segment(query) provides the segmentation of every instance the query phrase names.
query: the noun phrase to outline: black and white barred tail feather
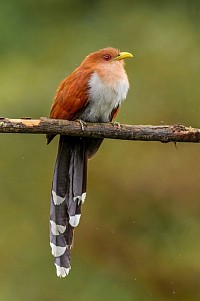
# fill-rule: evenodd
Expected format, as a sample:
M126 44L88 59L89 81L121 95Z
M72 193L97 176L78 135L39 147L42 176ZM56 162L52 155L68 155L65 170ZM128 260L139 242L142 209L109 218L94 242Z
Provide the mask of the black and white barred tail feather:
M78 137L73 137L61 136L60 139L58 153L55 167L52 187L51 200L50 225L50 243L53 255L55 259L55 264L58 277L65 277L69 272L71 268L70 261L70 252L73 242L73 236L74 228L79 224L81 213L81 206L85 199L86 195L87 162L86 147L86 140Z

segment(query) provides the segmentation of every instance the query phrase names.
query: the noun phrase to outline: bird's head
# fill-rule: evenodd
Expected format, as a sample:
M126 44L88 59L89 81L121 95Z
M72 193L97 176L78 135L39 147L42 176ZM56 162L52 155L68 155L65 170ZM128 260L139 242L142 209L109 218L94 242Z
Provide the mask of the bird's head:
M123 65L123 60L126 58L130 58L134 56L131 53L127 52L121 52L117 49L110 47L106 48L104 48L98 51L92 53L87 56L86 57L83 62L82 64L86 65L95 66L99 65L103 66L107 66L111 64L119 64Z

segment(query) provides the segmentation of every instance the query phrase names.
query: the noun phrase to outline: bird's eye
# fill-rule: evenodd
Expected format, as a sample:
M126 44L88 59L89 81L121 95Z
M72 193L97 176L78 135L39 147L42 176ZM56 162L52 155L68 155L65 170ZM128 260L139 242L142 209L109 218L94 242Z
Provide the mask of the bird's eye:
M103 57L104 60L107 61L111 60L111 55L109 54L105 54Z

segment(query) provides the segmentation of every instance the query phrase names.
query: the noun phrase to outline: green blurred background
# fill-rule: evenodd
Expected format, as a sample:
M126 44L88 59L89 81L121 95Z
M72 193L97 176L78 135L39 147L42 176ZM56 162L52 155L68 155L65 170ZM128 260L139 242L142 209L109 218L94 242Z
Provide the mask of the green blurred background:
M0 187L1 195L0 212L0 301L39 300L74 300L81 301L89 300L157 301L176 300L187 301L200 300L200 150L198 144L169 144L107 140L103 144L98 154L89 164L87 201L84 205L81 223L75 234L75 245L72 255L72 268L69 278L57 279L49 244L49 200L52 176L57 148L57 138L47 148L44 135L19 135L1 134ZM77 67L85 56L91 52L107 46L112 46L134 53L134 59L125 61L131 87L127 100L123 105L117 120L122 123L137 124L175 124L179 123L190 126L200 127L200 1L189 0L175 1L130 1L32 0L1 0L0 7L0 115L12 118L27 116L34 118L48 116L53 97L59 82Z

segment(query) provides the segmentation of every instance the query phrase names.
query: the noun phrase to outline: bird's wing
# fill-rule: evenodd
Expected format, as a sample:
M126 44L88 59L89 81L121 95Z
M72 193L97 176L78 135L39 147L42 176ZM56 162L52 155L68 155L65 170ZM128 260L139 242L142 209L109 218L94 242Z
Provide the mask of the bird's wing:
M62 81L59 86L56 92L50 114L50 118L55 119L62 119L73 120L77 119L80 115L85 109L88 104L89 100L88 93L89 86L88 85L89 80L93 71L85 68L84 70L77 68L73 73ZM55 136L54 134L47 134L46 136L47 140L47 144L49 144Z
M74 120L78 118L80 114L84 111L89 101L88 94L88 88L89 90L88 82L92 72L90 69L81 70L78 68L68 77L63 80L59 86L56 92L53 105L52 105L50 114L50 118L57 119L61 119Z

